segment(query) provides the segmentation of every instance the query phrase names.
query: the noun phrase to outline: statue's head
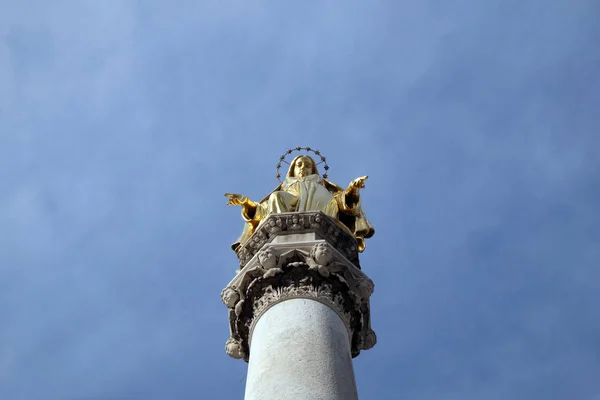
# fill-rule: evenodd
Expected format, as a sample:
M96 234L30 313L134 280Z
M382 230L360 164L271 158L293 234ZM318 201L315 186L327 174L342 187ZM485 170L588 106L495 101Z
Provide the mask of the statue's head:
M318 170L314 161L311 156L305 155L300 155L295 158L291 163L286 177L304 177L313 174L318 174Z

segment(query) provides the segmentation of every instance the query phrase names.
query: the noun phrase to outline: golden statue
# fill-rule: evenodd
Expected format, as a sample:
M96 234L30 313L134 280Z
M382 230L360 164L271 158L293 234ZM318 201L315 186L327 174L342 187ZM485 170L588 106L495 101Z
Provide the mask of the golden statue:
M227 205L238 205L242 207L241 214L246 223L241 236L231 247L235 250L248 239L265 218L272 213L277 213L301 211L321 211L339 221L357 239L358 249L361 253L365 248L365 239L374 235L374 229L367 219L361 207L360 200L360 189L365 187L364 182L369 176L363 176L355 179L344 189L325 179L327 175L320 176L314 159L307 155L300 155L293 159L289 167L285 180L260 202L255 202L243 195L227 193L224 195L229 198ZM313 150L298 147L294 150ZM319 156L319 151L312 151ZM290 154L293 150L289 150L286 154ZM283 155L280 160L285 162ZM322 162L326 159L321 156ZM278 164L277 169L282 165Z

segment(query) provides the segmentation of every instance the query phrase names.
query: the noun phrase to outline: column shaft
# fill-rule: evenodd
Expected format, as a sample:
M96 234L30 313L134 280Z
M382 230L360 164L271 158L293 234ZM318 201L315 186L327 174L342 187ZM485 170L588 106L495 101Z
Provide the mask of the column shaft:
M292 298L272 306L260 318L254 328L251 339L249 364L245 400L357 400L357 395L347 328L338 314L330 307L318 301L304 298Z

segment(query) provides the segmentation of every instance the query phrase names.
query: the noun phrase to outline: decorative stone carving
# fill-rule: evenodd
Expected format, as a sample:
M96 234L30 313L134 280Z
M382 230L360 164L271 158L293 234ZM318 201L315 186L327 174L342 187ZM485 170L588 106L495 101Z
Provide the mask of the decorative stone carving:
M233 287L227 287L222 291L221 296L222 300L225 305L230 308L233 308L240 298L240 296L236 289Z
M374 291L374 284L373 282L370 278L366 277L362 278L357 281L357 290L358 295L364 298L367 298L371 296Z
M244 357L244 355L240 341L236 339L231 338L227 340L226 345L226 352L230 357L234 358L239 359Z
M299 230L304 228L304 219L302 215L298 215L295 213L287 216L286 223L287 227L291 230Z
M271 234L277 233L282 231L282 221L279 219L270 219L267 221L265 221L265 229Z
M317 263L321 265L325 266L329 264L333 257L330 250L328 246L325 242L315 244L311 251L311 258Z
M360 268L358 257L358 246L356 240L346 227L337 221L329 217L321 211L311 211L307 212L284 213L272 214L263 221L256 229L252 236L243 244L238 247L236 251L241 267L245 266L260 249L266 244L272 241L275 236L290 233L296 233L313 232L335 247L345 258L359 268Z
M309 216L309 220L310 228L313 229L319 229L320 225L321 226L323 219L321 215L317 214L314 214Z
M278 263L278 257L276 253L270 248L260 250L258 254L258 259L261 266L265 269L270 269L276 267Z
M348 329L353 358L362 350L370 348L376 343L376 337L370 326L369 298L373 291L373 282L358 267L358 257L355 239L330 218L319 212L303 212L271 215L254 234L238 252L241 261L247 259L243 268L224 290L221 295L224 303L229 309L231 336L226 345L227 355L248 361L252 331L257 321L271 306L290 298L309 298L326 304L336 311ZM294 241L271 242L277 235L292 234ZM315 240L315 235L324 239Z
M310 252L310 257L306 260L308 265L310 269L318 271L322 276L327 277L331 274L327 266L332 260L332 256L331 252L329 248L325 242L321 242L314 245Z
M365 334L363 338L362 349L366 350L371 349L375 345L377 340L375 332L371 329L370 328L366 334Z

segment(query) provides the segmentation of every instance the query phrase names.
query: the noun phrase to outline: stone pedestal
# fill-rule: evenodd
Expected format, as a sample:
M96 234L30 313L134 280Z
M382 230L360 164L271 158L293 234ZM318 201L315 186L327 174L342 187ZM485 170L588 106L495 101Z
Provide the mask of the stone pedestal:
M351 358L374 345L377 339L370 326L369 298L373 291L373 283L360 269L356 242L351 234L339 223L320 212L274 214L268 217L238 250L241 269L237 275L222 292L222 298L229 311L231 336L226 345L226 351L231 356L249 361L246 394L246 400L306 399L349 400L357 398Z

